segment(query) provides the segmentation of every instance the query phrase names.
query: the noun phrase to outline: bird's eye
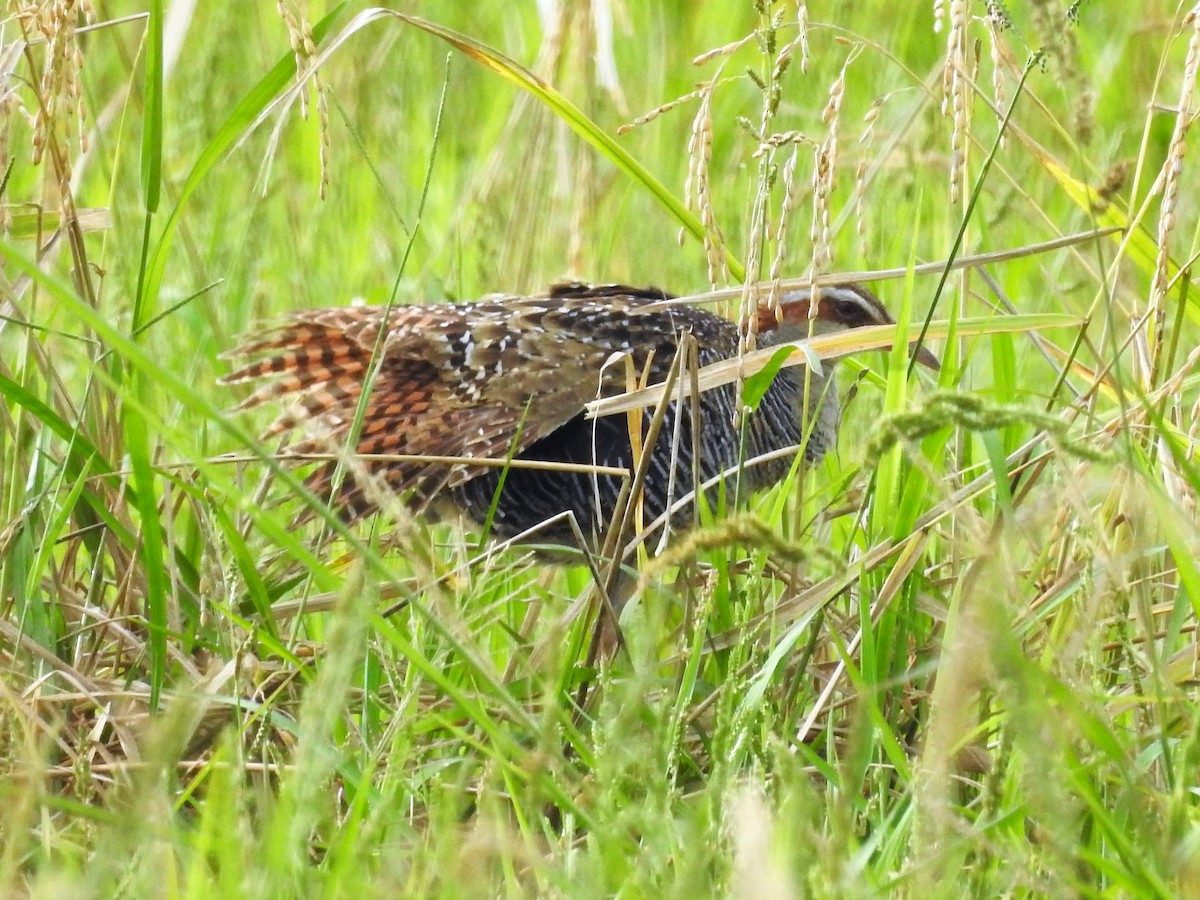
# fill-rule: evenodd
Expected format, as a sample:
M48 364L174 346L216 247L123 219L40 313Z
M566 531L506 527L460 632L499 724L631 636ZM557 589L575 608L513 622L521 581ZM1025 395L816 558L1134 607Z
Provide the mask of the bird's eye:
M864 324L867 320L861 305L853 300L847 299L840 299L835 302L835 306L838 316L844 321L850 324Z

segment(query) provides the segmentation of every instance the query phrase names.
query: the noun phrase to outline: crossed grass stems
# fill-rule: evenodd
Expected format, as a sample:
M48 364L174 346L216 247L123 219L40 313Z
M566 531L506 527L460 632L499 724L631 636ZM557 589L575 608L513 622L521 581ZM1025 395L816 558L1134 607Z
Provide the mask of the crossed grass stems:
M589 571L592 587L566 613L564 624L595 614L583 672L593 671L604 648L626 650L617 615L627 602L643 594L656 574L693 560L698 552L747 543L767 550L767 571L790 586L788 594L771 608L730 629L706 637L705 646L713 653L776 630L810 625L823 610L861 577L899 557L872 606L871 619L877 622L916 563L930 530L963 504L986 493L995 484L996 473L987 470L953 491L918 519L908 536L884 540L869 548L850 566L817 548L804 548L775 534L750 515L736 512L745 505L739 481L746 468L793 456L798 460L785 484L793 482L803 445L783 448L745 460L676 498L665 513L646 524L640 506L644 481L670 405L691 403L694 428L699 428L699 395L705 390L759 375L777 349L756 351L700 368L694 338L684 334L665 381L651 386L625 357L626 392L590 403L590 417L626 413L636 463L633 469L516 459L420 458L450 468L460 463L508 468L543 468L622 477L622 487L608 526L600 536L586 536L569 510L505 541L487 542L491 515L482 527L481 542L489 545L423 585L420 576L379 587L381 599L392 600L381 615L392 616L429 589L439 590L505 550L520 546L553 553L560 561L579 560ZM1067 432L1080 407L1078 394L1065 419L1021 407L991 409L974 400L941 393L920 409L884 419L868 446L867 467L895 443L903 443L917 466L924 465L915 448L920 438L950 424L982 431L1020 422L1035 426L1036 433L1006 458L1010 495L1030 484L1055 452L1098 460ZM413 527L413 512L368 473L367 464L411 460L407 455L359 455L338 446L323 454L276 454L279 462L333 461L364 484L395 529L387 541L400 544ZM885 348L895 340L895 328L884 326L817 338L797 348L784 365L818 365L855 351ZM1076 234L1030 246L911 267L919 275L985 265L1102 238L1119 230L1111 228ZM990 320L960 320L957 330L927 320L922 330L931 338L1015 331L1034 332L1054 318L1009 315ZM271 613L279 621L334 608L336 593L306 594L299 599L272 604ZM846 668L842 658L799 732L800 739L812 734ZM811 585L796 585L793 566L822 556L836 571ZM804 535L823 519L853 513L861 529L868 503L834 509L835 497L799 530ZM704 499L728 485L729 515L701 527ZM574 547L537 545L539 531L565 523L576 538ZM666 304L712 302L756 291L754 286L670 300ZM883 280L909 269L829 275L819 282ZM699 434L682 435L680 416L671 438L671 479L684 439L699 447ZM692 511L691 532L671 537L671 522L686 508ZM583 714L590 679L582 679L575 703L577 716ZM758 287L759 294L776 295L793 282ZM327 546L334 536L325 523L316 546ZM638 575L635 557L644 547L650 557ZM716 691L691 713L698 717L715 700ZM852 656L862 638L859 631L846 646ZM216 461L243 462L253 457L226 455ZM1072 368L1070 359L1059 371L1063 376ZM925 465L931 485L938 477ZM696 612L688 606L685 622Z

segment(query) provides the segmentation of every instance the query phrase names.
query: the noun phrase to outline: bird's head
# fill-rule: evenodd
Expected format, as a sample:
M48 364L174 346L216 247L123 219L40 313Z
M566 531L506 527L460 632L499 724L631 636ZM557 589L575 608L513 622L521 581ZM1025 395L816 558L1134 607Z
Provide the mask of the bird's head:
M815 315L813 311L814 291L808 288L797 289L784 294L779 305L779 316L771 309L765 306L758 308L758 334L771 334L773 344L807 339L810 334L827 334L874 325L895 325L895 320L876 296L863 286L856 284L839 284L819 287L817 294ZM934 370L940 368L937 359L928 348L921 346L913 351L916 361Z

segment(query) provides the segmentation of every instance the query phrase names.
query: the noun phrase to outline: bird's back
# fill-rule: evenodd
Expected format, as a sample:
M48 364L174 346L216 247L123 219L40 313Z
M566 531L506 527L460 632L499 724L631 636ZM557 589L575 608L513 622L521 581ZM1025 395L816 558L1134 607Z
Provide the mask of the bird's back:
M309 452L345 445L374 353L380 356L356 447L358 453L398 457L367 464L375 479L348 479L336 501L357 516L379 505L381 487L404 494L417 508L448 496L475 521L489 520L500 536L514 536L557 517L557 523L539 533L546 540L571 543L573 531L561 515L570 512L585 535L599 535L608 524L622 480L617 476L549 469L473 465L460 458L524 460L635 469L627 415L586 420L583 407L591 400L629 388L631 374L647 385L665 380L684 332L695 335L700 366L736 355L739 345L739 327L721 316L689 306L649 308L670 296L659 290L616 286L560 285L541 297L494 297L474 303L395 307L385 320L382 307L359 307L299 313L276 331L234 353L266 356L226 378L231 382L276 378L242 403L247 407L289 394L298 401L272 427L271 434L302 427L309 436L295 447ZM700 420L693 429L690 400L681 411L670 405L653 449L642 498L644 521L651 521L692 490L695 470L706 481L737 465L742 446L732 385L702 394L699 402ZM797 418L797 391L803 390L802 369L781 371L747 426L746 458L802 442L803 430ZM744 486L749 490L783 476L791 462L785 459L749 469ZM318 492L328 491L335 466L329 463L309 481ZM810 441L805 453L813 459L825 451L820 439ZM809 386L814 409L821 404L822 383ZM640 430L645 435L651 413L646 411Z

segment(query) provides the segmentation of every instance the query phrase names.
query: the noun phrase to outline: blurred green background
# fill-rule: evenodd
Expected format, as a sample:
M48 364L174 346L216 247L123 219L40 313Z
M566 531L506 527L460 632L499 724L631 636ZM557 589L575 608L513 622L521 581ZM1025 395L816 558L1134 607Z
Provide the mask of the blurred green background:
M1187 145L1200 44L1194 15L1169 2L676 2L406 3L396 8L462 34L475 55L362 3L108 3L44 2L11 5L3 22L3 267L0 297L0 598L3 893L34 896L321 895L1174 896L1197 884L1196 532L1196 302L1190 279L1200 221ZM1077 324L1017 334L968 334L941 343L938 384L901 378L902 352L841 364L849 405L838 453L678 552L629 624L631 651L597 673L585 665L587 570L550 568L520 551L488 556L462 528L385 517L329 543L326 525L290 528L295 488L233 407L222 352L285 311L351 302L426 302L537 290L558 279L618 281L692 294L734 283L719 263L736 259L757 279L887 268L1016 248L1107 225L1122 233L961 273L878 284L889 308L937 318L1063 312ZM528 69L572 102L578 125L608 136L707 227L707 249L641 178L621 171L544 102L512 83ZM298 59L306 101L271 105L294 84ZM581 681L599 679L586 710L572 706ZM900 437L869 460L864 447L882 434ZM80 228L61 227L63 207L80 209ZM380 616L400 596L419 607Z

